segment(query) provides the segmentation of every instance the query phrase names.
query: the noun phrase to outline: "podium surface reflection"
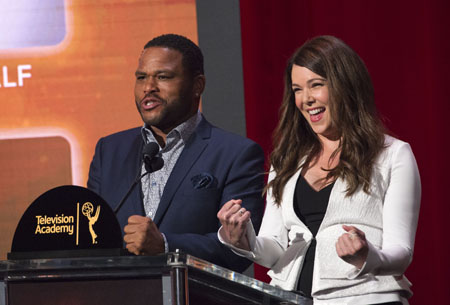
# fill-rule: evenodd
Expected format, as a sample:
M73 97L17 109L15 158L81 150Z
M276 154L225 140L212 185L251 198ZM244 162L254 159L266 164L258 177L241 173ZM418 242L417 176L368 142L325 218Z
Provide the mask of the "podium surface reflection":
M37 259L0 261L0 305L13 305L68 304L86 305L95 304L160 305L247 304L290 304L311 305L312 301L292 292L286 291L246 276L183 253L175 252L157 256L127 256Z

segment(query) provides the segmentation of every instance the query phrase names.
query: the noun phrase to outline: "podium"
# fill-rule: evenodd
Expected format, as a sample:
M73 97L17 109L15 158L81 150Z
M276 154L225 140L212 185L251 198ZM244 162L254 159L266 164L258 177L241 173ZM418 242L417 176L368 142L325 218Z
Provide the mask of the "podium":
M93 304L124 305L204 305L275 304L286 305L290 304L311 305L312 301L292 292L286 291L254 279L180 252L173 252L157 256L128 256L61 258L0 261L0 305L89 305Z

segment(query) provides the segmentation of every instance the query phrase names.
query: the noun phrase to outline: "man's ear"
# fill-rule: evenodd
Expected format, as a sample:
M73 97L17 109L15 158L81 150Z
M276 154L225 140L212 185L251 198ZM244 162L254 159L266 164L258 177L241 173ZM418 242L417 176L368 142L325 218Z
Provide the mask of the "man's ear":
M196 97L200 97L203 92L205 88L205 84L206 80L204 75L200 74L201 75L197 75L194 79L193 90L194 94Z

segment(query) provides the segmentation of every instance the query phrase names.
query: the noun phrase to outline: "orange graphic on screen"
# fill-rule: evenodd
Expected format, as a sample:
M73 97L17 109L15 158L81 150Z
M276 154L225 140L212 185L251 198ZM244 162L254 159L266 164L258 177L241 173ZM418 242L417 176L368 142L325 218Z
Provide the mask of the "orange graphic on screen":
M0 214L0 228L4 234L0 242L0 253L4 258L10 249L13 232L22 214L31 202L48 189L65 184L86 185L88 172L95 145L100 137L121 130L139 126L142 122L134 104L133 89L138 57L145 43L155 36L165 33L179 33L197 42L197 30L195 0L166 1L116 0L79 0L75 1L53 0L28 1L24 0L7 1L0 13L0 24L8 22L11 34L0 39L0 102L3 110L0 114ZM28 13L35 11L33 20L24 20ZM20 8L24 3L28 4L28 9Z

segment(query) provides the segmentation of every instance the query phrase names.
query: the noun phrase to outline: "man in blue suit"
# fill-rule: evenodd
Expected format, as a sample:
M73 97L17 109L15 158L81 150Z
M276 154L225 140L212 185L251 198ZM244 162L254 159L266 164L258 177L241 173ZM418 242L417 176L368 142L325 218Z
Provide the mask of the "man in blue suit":
M165 161L162 169L141 178L137 186L116 213L124 234L124 242L128 250L137 255L153 255L179 249L187 253L233 270L242 272L251 262L234 254L219 242L217 234L220 225L216 216L221 207L230 199L242 199L243 205L251 214L252 223L258 231L263 213L263 200L262 196L264 156L262 150L256 143L213 126L198 112L200 98L205 86L205 78L203 70L203 56L200 49L192 41L179 35L167 34L155 38L146 44L140 56L136 73L135 102L145 126L120 132L100 139L97 145L89 173L88 188L96 192L115 208L134 180L146 171L142 158L144 144L156 142L161 149L158 155Z

